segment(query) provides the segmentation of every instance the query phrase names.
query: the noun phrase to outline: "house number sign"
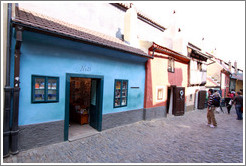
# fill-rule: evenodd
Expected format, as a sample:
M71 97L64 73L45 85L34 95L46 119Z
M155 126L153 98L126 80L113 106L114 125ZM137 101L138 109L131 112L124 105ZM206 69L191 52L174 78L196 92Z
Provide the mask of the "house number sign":
M91 67L84 65L82 65L80 69L80 71L87 72L91 71Z
M181 90L180 93L180 98L181 100L184 94L183 90Z

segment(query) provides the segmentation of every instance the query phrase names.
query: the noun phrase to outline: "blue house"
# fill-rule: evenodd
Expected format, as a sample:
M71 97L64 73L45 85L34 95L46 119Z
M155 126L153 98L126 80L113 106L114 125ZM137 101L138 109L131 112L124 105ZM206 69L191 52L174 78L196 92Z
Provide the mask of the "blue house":
M139 121L143 119L145 76L145 62L151 57L139 49L128 46L125 42L117 38L112 37L93 31L72 25L31 12L17 8L16 13L16 17L12 19L13 27L11 62L11 86L17 89L14 93L14 105L12 113L17 120L17 128L12 123L12 130L15 129L18 136L18 148L22 150L58 142L69 140L72 127L78 125L89 127L99 131L134 122Z

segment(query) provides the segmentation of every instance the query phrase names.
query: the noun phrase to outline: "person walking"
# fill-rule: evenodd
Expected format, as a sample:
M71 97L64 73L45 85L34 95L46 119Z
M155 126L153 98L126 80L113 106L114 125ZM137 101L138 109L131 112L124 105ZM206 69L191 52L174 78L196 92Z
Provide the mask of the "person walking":
M231 92L228 93L229 100L226 107L227 107L228 114L230 114L230 111L233 103L232 102L234 98L234 94Z
M243 118L242 119L242 114L241 107L243 107L243 98L240 94L242 93L238 92L237 92L235 97L234 98L233 102L235 105L235 107L237 115L237 120L242 120Z
M214 113L215 109L214 104L213 106L213 102L215 97L213 94L213 89L209 89L208 92L209 97L208 98L208 104L207 113L207 117L208 123L206 124L212 128L217 127L217 124ZM211 123L212 121L212 125Z
M221 112L223 112L224 114L224 112L221 106L221 97L218 91L216 90L215 89L213 94L214 96L219 98L219 105ZM219 111L220 110L216 111L219 112ZM216 109L217 109L217 108L216 107Z

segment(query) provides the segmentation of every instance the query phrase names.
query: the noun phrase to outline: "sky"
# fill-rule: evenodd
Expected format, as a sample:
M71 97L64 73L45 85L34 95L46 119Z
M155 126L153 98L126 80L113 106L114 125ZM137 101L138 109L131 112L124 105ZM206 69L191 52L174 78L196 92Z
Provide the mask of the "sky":
M202 38L204 38L204 44L207 48L207 52L210 52L216 48L216 56L220 58L226 62L231 61L233 65L235 60L236 60L240 69L245 69L245 1L124 1L128 3L132 2L136 7L138 9L155 20L163 26L168 28L172 20L170 19L175 9L176 20L177 24L181 29L184 35L187 36L190 42L196 45L196 43L201 43ZM118 2L117 0L112 2Z
M244 70L245 66L245 1L154 1L141 1L133 1L137 9L144 12L148 16L149 16L165 27L168 27L171 21L170 17L175 9L177 20L177 25L179 25L184 34L188 36L189 40L195 43L200 42L203 37L204 39L204 43L209 51L216 48L216 56L220 58L226 62L231 61L233 65L235 60L236 60L239 68Z

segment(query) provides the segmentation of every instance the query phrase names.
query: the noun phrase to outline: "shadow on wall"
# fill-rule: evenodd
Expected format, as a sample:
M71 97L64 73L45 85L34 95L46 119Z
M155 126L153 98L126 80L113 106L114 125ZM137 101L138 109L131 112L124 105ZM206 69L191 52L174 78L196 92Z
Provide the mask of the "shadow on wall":
M168 72L168 81L171 87L171 85L174 85L182 87L180 86L182 86L183 78L183 73L181 68L175 68L174 73L170 72Z
M119 27L116 33L116 38L121 39L119 40L123 40L123 35L121 31L121 27L120 29Z

